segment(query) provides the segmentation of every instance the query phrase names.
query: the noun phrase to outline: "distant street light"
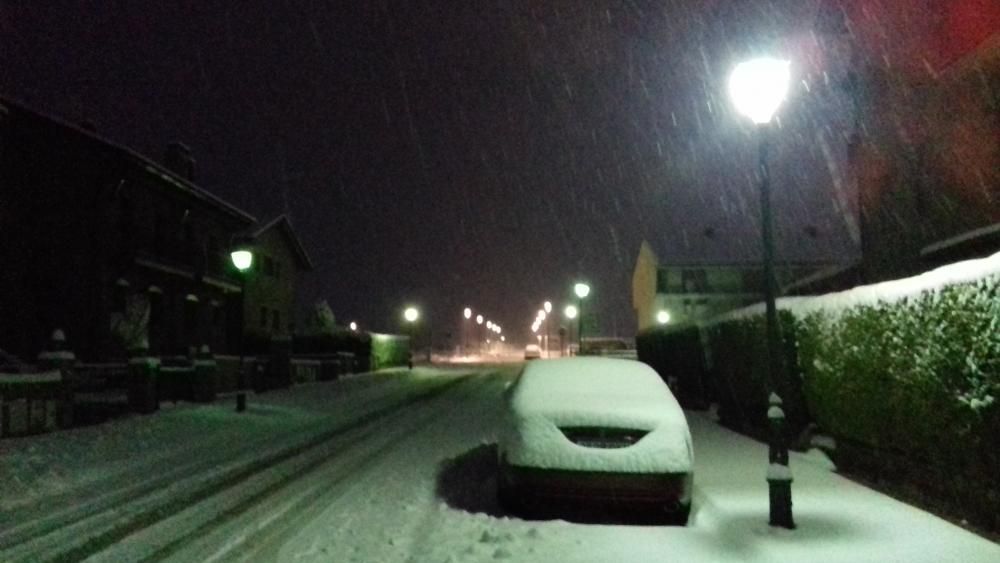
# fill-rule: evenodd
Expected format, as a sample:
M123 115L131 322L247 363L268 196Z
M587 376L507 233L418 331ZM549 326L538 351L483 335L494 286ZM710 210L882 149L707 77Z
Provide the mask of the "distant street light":
M552 309L552 303L549 301L545 301L543 305L543 310L547 313L551 313Z
M590 293L591 287L585 283L576 283L574 287L574 292L578 299L578 305L579 313L577 323L577 336L578 344L577 355L582 351L583 311L583 301Z
M357 323L352 321L349 325L350 330L353 331L357 331L358 327Z
M413 364L413 351L415 343L415 324L420 315L418 310L414 307L407 307L403 314L404 319L407 323L409 331L409 336L410 340L408 366L410 370L412 370Z
M493 325L492 321L487 320L486 322L486 326L488 330L492 330Z
M545 346L546 358L551 358L551 352L549 347L550 343L550 324L548 320L548 316L552 311L552 303L549 301L545 301L543 304L543 310L546 314L545 327L544 333L545 337Z
M467 356L468 352L467 345L469 328L467 323L462 323L462 335L462 354ZM463 311L463 316L466 321L470 320L472 316L472 312L471 308L467 307Z
M671 319L671 316L669 312L665 310L660 310L657 314L656 319L659 324L664 325L669 323Z
M238 271L241 284L241 300L238 342L240 358L239 362L237 384L238 388L236 408L236 412L244 412L246 408L246 378L244 362L244 342L246 299L246 281L253 262L254 255L249 245L249 241L244 241L231 252L231 260L233 265Z
M564 315L571 320L576 318L578 314L578 310L576 306L572 305L567 305L564 311Z
M476 322L478 325L482 325L484 320L483 316L481 315L477 315L476 318Z

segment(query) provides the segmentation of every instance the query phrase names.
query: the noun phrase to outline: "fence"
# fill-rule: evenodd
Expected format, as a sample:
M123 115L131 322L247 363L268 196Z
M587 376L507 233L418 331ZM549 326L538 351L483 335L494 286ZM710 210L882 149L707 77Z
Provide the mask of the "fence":
M60 426L60 421L65 419L67 414L66 410L72 406L72 394L68 384L60 371L55 370L41 373L0 374L0 437L19 436L51 431Z

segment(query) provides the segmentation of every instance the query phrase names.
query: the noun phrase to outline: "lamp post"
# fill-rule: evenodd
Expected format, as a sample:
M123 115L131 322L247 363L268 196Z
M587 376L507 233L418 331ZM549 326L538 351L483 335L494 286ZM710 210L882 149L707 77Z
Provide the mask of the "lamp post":
M572 320L577 318L579 313L577 307L573 305L569 305L565 307L564 314L568 319L572 321ZM572 334L570 334L570 342L572 339ZM570 323L570 328L572 327L572 323Z
M463 310L464 320L462 324L462 352L463 356L467 356L468 354L467 346L469 322L472 316L472 312L471 308L467 307Z
M545 301L543 304L543 310L546 314L545 327L545 344L546 358L550 358L551 356L549 345L550 337L550 323L548 317L551 313L552 309L552 303L549 301Z
M230 255L232 263L239 273L241 284L241 297L240 318L238 339L239 357L237 380L236 412L244 412L246 408L246 380L244 364L244 341L246 298L246 279L253 262L253 253L248 244L241 244L234 249Z
M590 286L585 283L576 283L574 286L574 292L578 299L577 302L578 312L577 331L578 349L577 354L581 354L582 350L583 309L582 305L583 301L590 293Z
M481 336L482 328L478 328L476 334L477 348L480 355L482 354L482 334ZM476 321L477 327L483 325L484 319L483 315L480 314L476 316Z
M764 288L766 314L767 364L768 368L767 383L772 394L782 368L779 326L775 301L777 291L774 267L773 223L770 196L770 179L767 159L768 147L769 123L785 97L790 77L789 61L770 58L760 58L741 63L733 70L729 82L729 93L737 110L753 121L757 129L759 148L759 158L758 165L761 178L760 190L762 233ZM794 527L791 517L791 496L789 491L788 496L771 494L773 516L776 509L774 505L775 499L788 502L788 506L777 510L778 515L787 513L787 520L772 518L771 524L790 528ZM768 483L773 486L772 479Z
M410 370L412 370L413 364L413 349L415 342L415 324L419 317L419 311L414 307L407 307L404 311L403 316L408 326L410 339L410 345L408 366Z

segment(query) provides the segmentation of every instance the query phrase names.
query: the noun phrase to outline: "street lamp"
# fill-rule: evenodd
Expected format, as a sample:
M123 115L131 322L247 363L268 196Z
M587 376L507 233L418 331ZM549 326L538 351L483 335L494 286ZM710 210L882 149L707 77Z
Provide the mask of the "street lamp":
M358 327L357 323L352 321L351 323L350 321L349 327L351 331L357 331Z
M778 398L774 391L782 369L780 336L776 306L777 287L774 272L774 256L773 223L770 196L770 178L767 160L769 123L785 97L790 79L790 61L770 58L761 58L740 63L732 72L729 82L729 93L737 110L751 119L756 126L759 145L760 190L765 304L766 309L767 367L767 383L772 398ZM771 524L794 529L791 513L791 500L790 489L783 494L776 494L780 479L769 479L771 506ZM778 441L774 432L772 450ZM791 482L782 482L786 487Z
M468 323L463 321L462 326L462 351L464 357L468 355L467 343L468 337ZM470 320L472 316L472 312L471 308L467 307L463 311L463 316L466 321Z
M665 325L669 323L671 319L671 316L669 312L665 310L661 310L657 313L656 318L657 322L662 325Z
M579 312L576 306L572 305L567 305L564 310L564 314L567 319L572 320L578 317ZM569 347L572 340L572 333L570 332L570 338L567 344L567 354L571 351ZM572 324L570 324L570 330L572 329Z
M407 324L409 329L410 344L408 364L408 368L412 371L413 363L413 349L415 345L415 324L420 315L418 310L414 307L408 307L404 310L403 317Z
M578 299L578 304L579 314L577 323L578 355L582 350L582 340L583 318L582 307L583 301L589 294L591 289L589 285L585 283L576 283L574 286L574 292Z
M241 284L241 308L238 340L239 352L239 362L237 382L236 412L242 412L246 411L246 379L244 365L244 341L243 334L245 330L246 290L246 280L253 263L253 253L247 241L243 241L229 254L233 265L239 273Z
M741 63L733 70L729 82L729 93L737 110L758 125L760 186L763 255L764 290L766 317L768 381L772 389L779 369L780 341L775 299L777 291L774 270L774 255L773 224L770 197L770 178L767 160L769 123L785 97L790 77L789 61L770 58L760 58Z
M549 322L547 319L545 322L545 344L546 358L550 358L551 354L549 346L550 342L550 328ZM548 316L552 311L552 303L549 301L545 301L543 304L543 310Z

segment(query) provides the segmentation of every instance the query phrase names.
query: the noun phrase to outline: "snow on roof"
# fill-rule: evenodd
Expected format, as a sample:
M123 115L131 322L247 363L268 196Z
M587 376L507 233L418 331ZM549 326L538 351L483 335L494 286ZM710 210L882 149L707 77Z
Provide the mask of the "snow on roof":
M823 311L834 313L840 313L852 307L882 303L891 304L907 298L918 296L923 293L937 291L949 286L973 282L993 276L1000 275L1000 252L988 257L949 264L912 277L856 287L852 289L820 296L806 297L785 297L777 300L777 309L788 311L797 316L804 316L812 312ZM747 318L765 313L765 303L757 303L750 306L727 313L709 321L703 326L710 326L727 321Z

